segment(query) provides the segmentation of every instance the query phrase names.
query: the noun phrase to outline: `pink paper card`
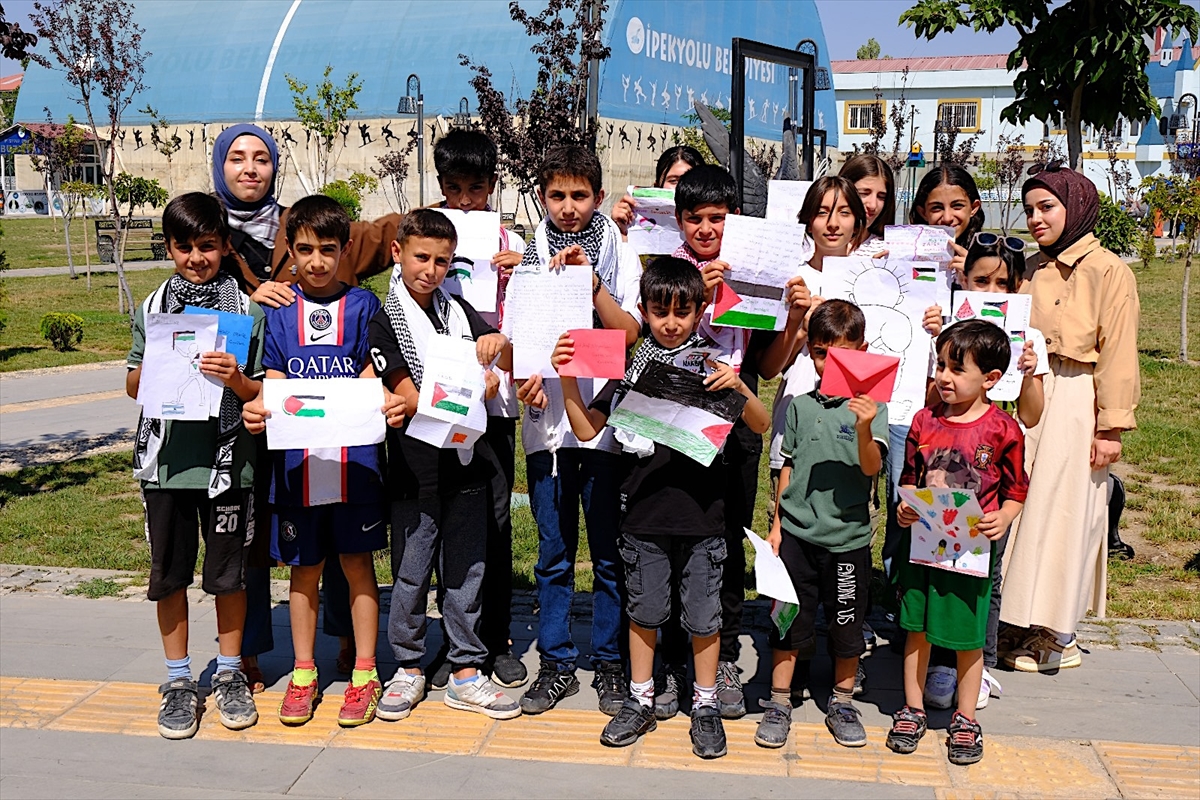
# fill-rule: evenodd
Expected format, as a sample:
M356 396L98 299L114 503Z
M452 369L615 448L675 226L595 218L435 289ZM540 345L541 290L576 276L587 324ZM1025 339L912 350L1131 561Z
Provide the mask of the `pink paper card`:
M559 374L563 376L608 379L623 379L626 371L625 342L625 332L621 330L597 329L574 329L567 332L574 341L575 352L572 360L561 367Z

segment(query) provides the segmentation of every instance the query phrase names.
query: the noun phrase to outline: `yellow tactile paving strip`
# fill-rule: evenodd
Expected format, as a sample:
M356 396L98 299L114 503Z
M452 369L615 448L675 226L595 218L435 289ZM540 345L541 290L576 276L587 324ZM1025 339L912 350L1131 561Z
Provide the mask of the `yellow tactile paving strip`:
M336 718L341 696L328 694L307 726L285 727L275 716L281 694L269 693L257 697L259 724L240 733L224 729L210 703L197 735L199 739L390 750L517 759L925 786L934 788L939 800L963 800L967 798L1090 797L1200 797L1200 748L1103 742L1069 741L998 735L988 736L985 760L969 768L954 767L946 761L944 732L931 730L916 753L902 758L885 750L885 729L868 729L868 746L852 750L835 744L822 724L795 723L787 746L773 751L753 744L754 720L725 722L730 754L718 760L702 761L692 756L686 717L659 723L658 729L629 748L612 749L599 745L598 736L607 718L595 711L564 710L502 722L450 709L436 699L423 701L408 719L394 723L379 721L354 729L339 729ZM0 676L0 727L27 728L157 736L156 717L160 698L153 684L13 678Z
M1200 797L1200 749L1181 746L1152 745L1094 741L1093 747L1124 798L1149 798Z

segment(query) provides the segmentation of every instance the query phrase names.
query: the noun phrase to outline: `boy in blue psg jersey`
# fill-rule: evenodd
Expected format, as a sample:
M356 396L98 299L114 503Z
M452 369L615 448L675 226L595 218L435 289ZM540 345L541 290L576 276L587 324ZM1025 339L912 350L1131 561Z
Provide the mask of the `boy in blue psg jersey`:
M356 661L337 721L346 728L371 722L382 690L375 666L379 605L372 552L387 547L381 444L352 447L273 451L271 555L291 568L290 611L295 667L279 711L281 723L297 726L310 720L319 694L314 656L319 583L325 558L338 557L349 583ZM369 351L367 324L382 306L370 291L346 285L336 278L339 262L350 244L350 220L343 208L327 196L313 195L298 201L291 209L285 229L289 250L297 265L294 305L268 309L263 363L267 378L375 378ZM385 389L381 400L390 425L403 423L404 400ZM243 411L246 427L256 434L266 427L261 395Z

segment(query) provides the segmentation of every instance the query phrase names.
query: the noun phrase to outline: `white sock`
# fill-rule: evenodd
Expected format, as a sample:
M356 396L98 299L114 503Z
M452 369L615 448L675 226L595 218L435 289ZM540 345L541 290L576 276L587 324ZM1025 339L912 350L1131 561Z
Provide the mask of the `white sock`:
M648 708L654 706L654 682L652 677L651 679L641 683L630 681L630 693L632 698L636 700L643 707Z
M1070 644L1074 641L1075 637L1074 633L1063 633L1055 632L1056 639L1059 644L1064 647Z
M692 685L694 690L693 701L693 707L706 706L716 707L718 705L717 698L717 688L715 684L710 687L702 687L697 682Z

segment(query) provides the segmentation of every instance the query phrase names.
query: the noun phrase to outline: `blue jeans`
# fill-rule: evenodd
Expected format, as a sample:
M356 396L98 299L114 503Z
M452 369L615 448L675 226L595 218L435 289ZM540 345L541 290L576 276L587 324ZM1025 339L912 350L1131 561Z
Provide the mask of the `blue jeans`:
M888 425L887 494L887 509L884 545L882 551L884 574L890 579L894 577L893 562L898 557L906 561L908 557L907 553L898 553L902 529L896 521L896 511L899 500L897 490L905 457L905 444L910 425Z
M619 491L622 479L619 454L567 447L557 451L557 477L552 477L553 456L547 451L527 454L527 472L531 509L539 528L539 554L535 571L540 609L538 648L542 660L573 669L579 652L571 636L571 610L574 587L580 500L583 508L593 569L593 618L591 643L596 661L617 663L621 658L619 642L622 631L621 562L618 551Z

